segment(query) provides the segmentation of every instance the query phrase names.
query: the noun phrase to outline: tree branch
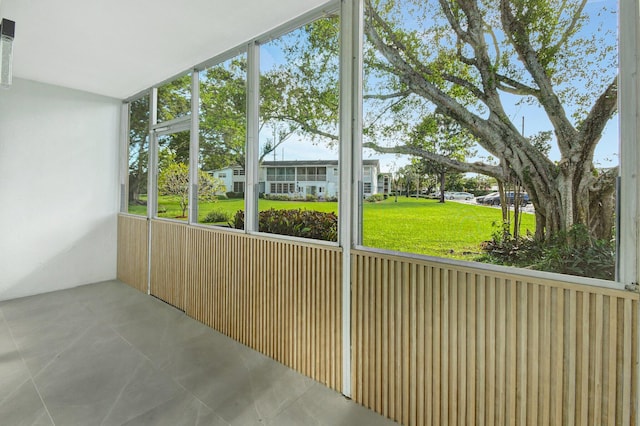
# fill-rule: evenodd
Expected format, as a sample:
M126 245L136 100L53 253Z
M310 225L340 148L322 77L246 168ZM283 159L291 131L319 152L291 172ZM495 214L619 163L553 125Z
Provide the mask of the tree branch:
M563 106L555 92L549 76L539 60L537 52L530 43L527 31L522 22L515 18L511 10L512 1L506 0L500 0L501 19L505 33L514 47L524 65L539 88L540 94L537 98L546 112L555 130L560 151L564 156L568 156L574 145L576 131L569 120Z
M338 136L321 130L314 126L310 125L310 123L306 121L299 117L290 116L284 115L273 115L272 118L278 120L283 120L294 123L299 126L299 129L308 133L327 138L333 141L338 141Z
M463 124L481 141L483 146L490 151L499 151L504 148L493 145L495 143L503 144L497 138L493 127L484 119L468 110L454 99L440 89L434 84L425 79L424 75L433 75L432 71L422 64L417 64L416 68L406 60L400 52L407 54L402 50L403 44L394 42L397 39L384 21L373 8L371 1L367 0L366 14L369 21L365 24L365 31L369 39L375 47L393 66L392 72L402 80L413 92L437 105L443 113L450 116ZM380 27L391 40L391 45L384 41L375 26Z
M517 81L506 76L500 74L496 74L498 81L498 89L505 92L517 95L526 96L532 96L538 98L540 94L540 91L536 89Z
M592 155L606 125L617 110L618 90L618 76L616 76L596 101L585 120L579 127L580 135L580 139L582 143L583 160L590 160Z
M399 145L391 147L387 147L381 146L372 142L363 143L363 147L371 149L379 153L387 153L411 155L423 158L427 160L432 161L450 168L459 172L467 172L478 173L494 177L500 180L506 179L503 168L499 166L493 166L480 162L470 163L458 161L432 152L415 147L404 145Z
M554 45L550 47L550 50L557 51L568 39L573 33L579 21L583 11L587 3L587 0L582 0L582 1L578 9L574 14L571 22L567 29L563 34L559 41ZM564 9L566 5L566 1L564 1L562 6L560 10Z
M368 99L385 100L399 98L404 98L408 96L414 92L409 89L403 91L394 93L386 94L368 94L363 95L363 99Z

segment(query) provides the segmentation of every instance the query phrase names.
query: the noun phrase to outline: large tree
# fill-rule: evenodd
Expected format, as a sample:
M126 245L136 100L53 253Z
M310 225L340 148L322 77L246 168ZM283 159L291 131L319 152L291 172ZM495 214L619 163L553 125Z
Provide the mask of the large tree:
M500 166L462 162L403 143L391 147L373 142L367 145L381 152L397 152L423 157L463 172L478 172L504 181L513 174L529 192L536 211L537 237L550 236L575 224L587 224L596 237L607 238L611 236L613 198L616 170L597 170L594 164L594 150L607 123L617 111L617 80L615 58L615 43L607 42L611 37L599 36L585 12L588 0L397 0L366 0L365 29L367 39L375 52L367 55L367 66L378 72L377 85L384 88L383 93L400 111L403 103L426 101L439 113L448 116L469 132L484 149L500 160ZM544 112L553 131L560 160L554 162L537 146L524 136L509 116L508 103L504 100L508 98L536 105Z

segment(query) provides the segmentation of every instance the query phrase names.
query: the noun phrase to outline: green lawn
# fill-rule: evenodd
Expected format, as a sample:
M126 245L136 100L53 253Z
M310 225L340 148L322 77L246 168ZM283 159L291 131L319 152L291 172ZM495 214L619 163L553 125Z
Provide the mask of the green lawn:
M433 256L472 260L480 254L479 244L483 241L488 240L497 228L492 224L501 222L501 209L484 206L453 202L439 203L435 200L431 200L399 197L397 204L392 197L381 203L373 204L365 203L363 217L363 244L368 246L392 250L424 254ZM522 231L535 229L535 219L533 214L522 214Z
M434 200L399 197L396 203L393 197L379 203L364 203L363 220L363 233L364 245L378 248L452 258L472 260L480 254L480 243L490 238L495 229L494 223L501 222L501 211L496 208L452 202L440 203ZM294 209L298 208L337 213L338 206L337 202L294 202L276 201L259 199L259 210L266 210L270 208L283 209ZM244 208L244 199L230 199L209 203L200 203L199 214L199 222L212 210L227 211L231 217L236 211ZM160 203L167 211L158 215L162 217L175 218L181 214L177 200L172 200L167 197L160 197ZM533 214L523 214L522 232L528 229L534 232L535 220ZM146 206L130 206L130 213L145 214Z

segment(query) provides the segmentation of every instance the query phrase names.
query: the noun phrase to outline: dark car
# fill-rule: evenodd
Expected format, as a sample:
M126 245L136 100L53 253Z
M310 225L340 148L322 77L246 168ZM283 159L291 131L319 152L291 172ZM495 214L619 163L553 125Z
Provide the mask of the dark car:
M501 204L500 200L500 196L497 192L486 196L482 199L482 204L488 205L492 205L497 206ZM527 193L520 192L518 196L521 204L523 206L527 205L530 201ZM510 205L514 204L514 191L509 191L505 194Z
M495 196L500 194L497 192L492 192L494 193L490 193L484 196L482 196L476 197L476 203L481 204L485 204L484 202L485 198Z

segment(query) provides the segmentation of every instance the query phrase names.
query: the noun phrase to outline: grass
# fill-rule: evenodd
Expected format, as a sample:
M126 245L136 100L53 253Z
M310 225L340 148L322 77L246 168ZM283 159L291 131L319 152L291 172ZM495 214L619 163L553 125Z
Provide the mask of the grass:
M492 233L497 229L495 224L501 223L501 213L500 209L483 206L453 202L439 203L434 200L399 197L396 203L393 197L379 203L364 203L363 214L363 243L367 246L384 249L466 260L475 260L480 254L480 243L491 238ZM300 202L278 201L259 199L259 210L276 209L294 209L298 208L337 213L338 202ZM244 199L228 199L210 203L199 203L199 223L212 209L227 212L232 218L236 211L244 208ZM160 205L166 209L166 213L161 213L159 217L176 218L182 214L177 200L166 197L160 197ZM535 225L534 215L524 213L522 217L522 232L528 229L533 232ZM130 206L130 213L146 215L146 206Z
M399 251L466 260L473 260L480 255L480 243L491 238L493 232L497 229L495 224L501 223L501 209L484 206L452 202L440 203L436 200L431 200L399 197L397 204L392 197L381 203L365 204L363 215L363 242L366 246ZM535 219L533 214L522 214L522 231L535 229Z

